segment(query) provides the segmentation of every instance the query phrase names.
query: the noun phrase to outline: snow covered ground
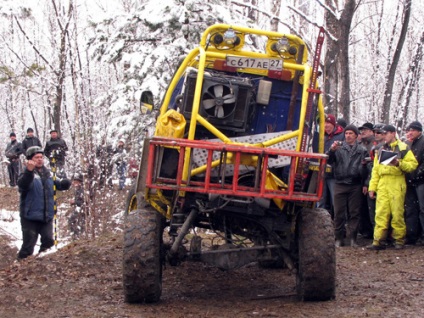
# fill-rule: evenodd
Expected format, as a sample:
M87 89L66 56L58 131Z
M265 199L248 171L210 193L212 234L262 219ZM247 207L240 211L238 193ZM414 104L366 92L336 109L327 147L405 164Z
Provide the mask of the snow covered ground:
M10 237L10 246L20 249L22 244L22 234L20 222L19 211L9 211L1 208L0 213L0 235L4 235ZM67 245L70 241L70 237L58 237L58 241L57 248L54 247L42 254L49 254ZM34 251L34 255L38 251L40 244L40 240L38 240Z
M22 243L22 234L20 224L19 211L10 211L2 209L0 212L0 235L5 235L10 237L11 241L11 246L20 248Z
M0 209L0 235L4 235L10 237L10 246L20 249L22 244L22 234L20 222L19 211L9 211L4 209ZM53 247L48 251L44 252L43 255L52 253L61 248L67 245L72 241L70 236L60 236L59 234L57 247ZM114 224L118 224L122 223L124 212L123 210L112 216L111 220ZM58 207L60 216L60 211L65 211L66 205L67 204L63 204ZM40 245L40 241L39 239L35 248L34 253L35 254L37 253ZM118 232L123 230L116 226L115 231Z

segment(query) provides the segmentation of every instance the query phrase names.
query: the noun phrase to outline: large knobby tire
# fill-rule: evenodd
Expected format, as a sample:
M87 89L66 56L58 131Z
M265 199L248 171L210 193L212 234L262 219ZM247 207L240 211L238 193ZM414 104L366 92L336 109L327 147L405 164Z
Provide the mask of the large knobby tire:
M134 303L149 302L156 302L160 300L162 288L162 255L163 216L149 206L147 207L133 211L126 216L124 238L123 265L123 285L126 302Z
M334 231L330 215L325 209L310 209L304 208L299 215L298 226L298 251L297 294L302 300L309 301L321 301L334 299L335 295L336 275L336 262L334 238Z

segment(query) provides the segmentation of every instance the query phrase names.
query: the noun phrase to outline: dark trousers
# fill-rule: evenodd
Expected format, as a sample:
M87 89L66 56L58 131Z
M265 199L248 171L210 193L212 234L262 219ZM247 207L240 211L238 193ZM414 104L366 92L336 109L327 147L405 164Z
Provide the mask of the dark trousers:
M370 200L369 195L362 195L362 196L361 219L359 229L359 233L361 233L363 237L369 238L373 238L373 232L374 226L373 222L376 222L373 220L375 217L375 204L374 205L374 209L372 212L371 210L372 208L369 203ZM375 200L371 200L374 202L375 203Z
M336 183L334 189L334 220L335 236L337 240L341 240L345 237L356 240L360 221L362 200L363 196L362 191L362 185L357 185L341 184Z
M372 224L373 228L375 227L375 220L376 202L376 198L372 199L367 194L368 206L369 212L371 224Z
M18 258L22 259L32 255L36 244L38 239L38 235L42 236L41 237L41 244L39 252L43 252L54 245L53 232L53 219L47 223L27 220L21 217L21 226L22 230L23 240L22 246L18 254Z
M11 162L8 166L8 171L10 183L9 182L10 186L15 186L17 185L17 181L20 171L20 163L19 159L13 159L15 160L11 160Z
M424 226L424 184L419 185L415 186L408 185L405 198L405 212L406 234L406 242L410 244L414 244L418 239L421 233L422 238L424 235L423 231Z

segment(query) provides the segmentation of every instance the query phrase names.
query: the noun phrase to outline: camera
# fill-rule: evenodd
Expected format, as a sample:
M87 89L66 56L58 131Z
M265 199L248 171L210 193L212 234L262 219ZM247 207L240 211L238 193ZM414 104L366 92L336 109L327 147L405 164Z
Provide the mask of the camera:
M341 141L337 141L337 145L339 146L343 145L343 142Z

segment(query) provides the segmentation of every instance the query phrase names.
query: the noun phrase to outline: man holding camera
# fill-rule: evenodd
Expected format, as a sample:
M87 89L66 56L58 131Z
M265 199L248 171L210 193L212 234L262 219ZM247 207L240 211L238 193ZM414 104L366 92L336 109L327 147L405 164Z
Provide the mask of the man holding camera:
M328 163L332 165L335 179L334 194L334 222L336 242L337 247L343 246L345 236L349 241L351 247L357 246L356 242L360 219L361 211L361 203L364 183L366 176L366 168L363 163L367 155L367 150L357 142L359 132L356 126L352 125L347 125L344 131L345 142L336 141L332 144L327 154L329 156ZM349 213L349 219L347 219L348 211Z

